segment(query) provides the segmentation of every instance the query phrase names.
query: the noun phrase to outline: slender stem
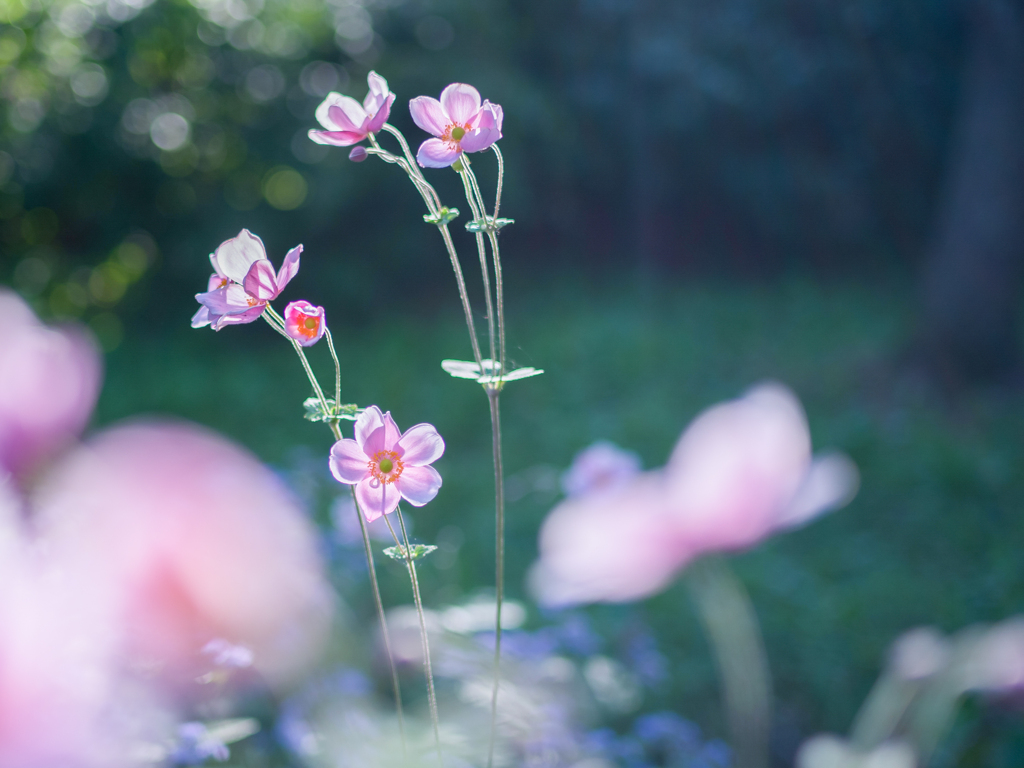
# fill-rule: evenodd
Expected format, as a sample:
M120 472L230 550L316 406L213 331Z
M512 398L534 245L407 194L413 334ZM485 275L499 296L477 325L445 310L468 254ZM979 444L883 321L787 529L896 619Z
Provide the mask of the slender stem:
M329 328L325 326L325 334L330 352L335 368L335 404L339 406L341 397L340 393L341 389L341 369L340 364L333 341L332 335Z
M495 560L496 602L494 676L491 705L491 724L487 766L492 768L497 726L497 702L501 676L500 669L502 626L501 620L504 591L504 499L500 412L499 404L500 388L488 387L487 392L490 410L492 433L492 446L495 476L495 507L496 549Z
M488 325L488 332L490 348L490 358L493 363L497 361L496 353L494 311L491 293L490 279L483 236L482 232L476 231L475 238L480 263ZM463 156L461 161L463 170L458 173L463 183L466 199L469 205L475 221L486 226L486 213L479 204L472 186L475 181L469 168L468 159Z
M496 142L490 146L496 155L498 166L498 174L497 178L495 202L493 216L497 219L500 206L503 187L504 163L503 156Z
M495 301L497 305L497 324L499 343L499 355L496 359L492 345L492 358L498 362L498 376L504 375L506 358L505 347L503 285L497 232L494 225L500 200L503 172L503 159L499 151L497 155L499 159L498 191L496 195L495 212L488 220L486 208L479 185L474 173L469 165L465 164L465 170L476 198L481 218L487 227L486 231L491 248L495 278ZM497 379L500 387L501 379Z
M759 626L748 596L740 583L722 561L705 558L691 565L688 580L691 596L716 658L736 757L736 768L767 768L770 719L771 681Z
M423 178L422 172L419 168L418 164L412 154L409 146L403 134L393 126L388 123L384 123L383 129L395 136L399 142L405 157L409 165L420 178Z

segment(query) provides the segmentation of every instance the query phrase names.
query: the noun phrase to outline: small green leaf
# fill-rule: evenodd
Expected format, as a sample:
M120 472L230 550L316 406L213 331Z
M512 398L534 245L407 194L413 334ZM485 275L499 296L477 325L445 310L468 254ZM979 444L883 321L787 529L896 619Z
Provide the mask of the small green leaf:
M312 422L340 420L349 420L354 421L364 409L355 404L336 404L333 399L326 399L328 409L325 413L323 404L319 397L309 397L302 403L305 411L304 418Z
M473 380L486 387L501 389L507 382L535 376L542 374L544 370L531 367L515 369L499 376L498 364L489 359L483 359L483 369L473 361L443 360L441 364L442 368L452 376L458 378Z
M438 215L424 215L423 218L425 222L437 225L447 224L451 222L460 215L459 209L454 208L442 207L439 211Z
M410 559L414 561L421 559L437 549L438 546L421 544L410 545L409 554ZM393 559L405 562L406 558L404 546L393 546L385 549L384 554Z
M496 231L509 224L514 223L514 219L502 218L494 218L489 216L482 219L477 219L471 222L467 222L465 226L467 230L473 233L487 231Z

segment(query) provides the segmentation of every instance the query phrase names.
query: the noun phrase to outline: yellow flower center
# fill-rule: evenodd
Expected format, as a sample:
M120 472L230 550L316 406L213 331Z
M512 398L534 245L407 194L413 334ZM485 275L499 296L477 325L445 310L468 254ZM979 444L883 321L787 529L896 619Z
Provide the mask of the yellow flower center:
M394 483L401 475L404 468L404 464L396 452L383 450L374 454L368 463L368 467L372 477L384 484Z

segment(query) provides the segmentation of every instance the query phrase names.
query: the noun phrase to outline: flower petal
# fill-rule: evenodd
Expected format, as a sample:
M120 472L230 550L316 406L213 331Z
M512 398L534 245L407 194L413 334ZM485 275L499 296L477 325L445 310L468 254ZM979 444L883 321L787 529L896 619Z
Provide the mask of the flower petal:
M442 168L451 166L458 158L461 153L460 149L455 148L439 139L435 138L424 141L417 152L417 161L421 167Z
M477 89L470 85L461 83L452 83L443 90L440 99L440 104L453 123L464 125L472 119L481 109L481 98Z
M445 447L444 441L438 433L433 425L422 423L412 427L403 434L397 442L395 450L401 457L406 466L423 466L431 464L443 454Z
M372 114L366 125L366 129L368 133L375 133L379 131L387 121L390 114L391 107L396 97L392 92L387 97L383 105L376 112Z
M228 282L227 278L216 273L213 273L208 280L208 291L212 291L221 288L225 287Z
M241 313L228 314L220 315L213 319L213 313L210 314L213 321L211 326L215 332L228 325L239 324L244 324L252 322L259 318L267 306L261 303Z
M383 414L375 404L368 407L360 414L355 423L354 429L355 438L357 442L365 451L366 443L372 433L383 425Z
M277 277L270 260L262 259L254 263L246 275L243 283L244 291L262 302L274 299L278 294L277 287Z
M395 484L383 484L373 478L367 478L355 485L355 493L358 505L362 511L367 522L372 522L378 518L395 510L400 502L401 496Z
M366 137L365 133L348 131L322 131L310 130L308 134L310 139L316 143L320 144L336 146L350 146L364 140Z
M334 478L342 483L351 484L356 484L369 476L368 458L355 439L343 439L336 442L330 451L329 466Z
M266 251L261 239L244 228L239 235L224 242L218 247L214 255L216 261L215 268L219 267L220 273L237 283L242 283L252 264L260 259L266 259Z
M204 293L196 294L196 298L199 303L208 308L213 315L238 314L246 311L253 306L248 302L248 295L243 286L233 283L225 287Z
M389 108L394 99L394 94L390 93L389 87L386 79L374 71L369 71L367 78L369 90L363 102L363 107L366 113L371 116L377 114L386 103Z
M394 484L400 492L402 497L414 506L420 507L432 500L437 494L442 484L442 479L440 475L432 466L407 466L400 477Z
M304 247L300 244L289 250L285 257L280 270L277 276L275 297L281 293L299 270L300 256Z
M795 527L803 524L820 514L841 507L850 502L856 494L859 484L859 474L856 466L845 454L834 453L814 458L799 488L787 507L776 520L776 527L781 528Z
M502 138L501 132L495 128L482 128L471 131L466 134L460 143L462 150L468 152L479 152L487 149L497 141Z
M366 117L366 113L362 106L355 99L332 91L318 107L315 114L316 119L322 126L330 131L359 131Z
M206 306L201 306L192 318L191 323L191 328L200 328L210 324L211 322L209 311Z
M438 100L425 96L420 96L410 100L409 110L414 122L419 128L438 137L442 136L451 121Z
M369 457L382 450L393 451L401 436L401 433L391 416L387 411L383 416L381 425L369 435L362 447Z

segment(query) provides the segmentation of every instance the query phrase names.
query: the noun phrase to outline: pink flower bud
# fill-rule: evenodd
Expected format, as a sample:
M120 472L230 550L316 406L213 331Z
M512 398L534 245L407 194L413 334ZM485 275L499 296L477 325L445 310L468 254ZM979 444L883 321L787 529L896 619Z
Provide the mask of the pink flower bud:
M367 159L369 155L366 149L362 146L356 146L349 152L349 159L353 162L362 162Z
M288 303L285 309L285 330L289 337L295 340L302 346L311 346L321 339L326 329L324 309L303 300Z

